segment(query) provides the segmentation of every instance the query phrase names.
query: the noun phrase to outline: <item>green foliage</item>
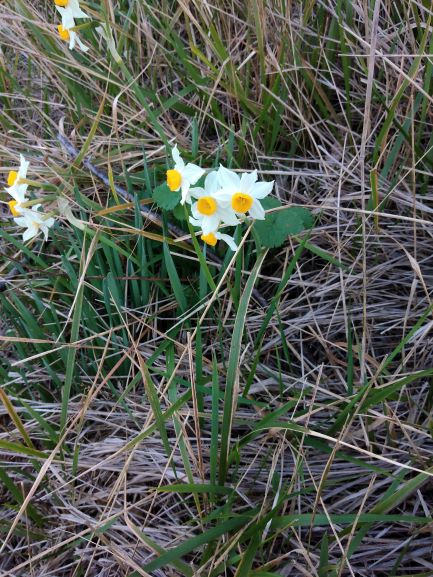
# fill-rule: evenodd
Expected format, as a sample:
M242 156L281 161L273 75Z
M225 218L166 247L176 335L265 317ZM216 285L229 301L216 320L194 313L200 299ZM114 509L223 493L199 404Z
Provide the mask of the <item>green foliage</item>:
M22 150L36 157L39 172L65 195L88 226L84 234L62 222L50 234L50 242L25 245L6 218L0 228L1 276L16 267L18 274L0 295L1 328L10 341L0 340L3 435L0 481L5 513L0 532L7 533L31 489L40 484L6 543L11 571L38 574L57 558L76 575L92 574L95 555L112 554L113 569L134 576L155 571L191 576L279 577L298 564L300 572L327 577L346 575L348 562L355 564L386 524L386 542L400 534L406 545L427 539L431 519L425 511L432 471L425 441L431 435L432 368L412 365L427 356L414 349L433 312L401 263L398 280L412 298L395 330L392 318L375 347L376 319L363 318L361 298L354 288L372 254L358 251L376 244L374 234L367 228L369 244L358 229L355 244L351 221L359 218L359 157L372 188L368 211L395 201L394 213L410 215L411 240L416 228L417 264L423 270L422 233L416 224L418 178L429 195L433 138L430 133L433 44L427 2L381 10L377 36L386 46L386 66L375 65L370 83L365 41L377 32L373 22L374 1L361 12L348 0L328 4L307 1L300 12L287 3L240 2L209 16L199 3L141 2L89 3L93 18L78 29L90 52L71 52L52 33L57 12L46 3L4 0L1 10L8 20L0 77L3 103L0 127L9 136L2 165L9 166ZM143 207L151 195L166 222L175 218L193 236L178 194L158 182L166 164L161 145L171 146L177 133L190 161L211 167L221 162L233 168L293 171L315 187L317 165L334 188L340 169L343 183L338 243L333 210L323 209L323 226L312 232L313 216L305 207L283 206L275 197L262 200L268 216L253 226L255 243L248 237L229 268L233 252L205 247L195 236L189 245L172 239L165 228L148 220ZM55 143L59 113L79 150L111 175L105 187L81 164L71 162ZM120 58L116 63L93 28L102 21L112 28ZM68 501L96 522L66 521L66 537L56 511L67 511ZM366 87L371 85L370 123L365 154L360 156ZM384 553L390 575L406 575L404 547L394 560ZM381 246L394 239L389 229L379 240L371 283L380 272ZM326 301L342 329L336 339L326 324ZM138 200L128 207L115 192L114 182L127 188ZM134 533L133 554L122 550L121 531ZM279 193L285 203L291 176L281 178ZM75 551L85 543L89 565L82 564ZM414 191L413 205L401 202L403 190ZM98 441L106 452L93 460L93 443ZM287 250L262 253L260 248L279 248L291 237ZM242 224L235 230L239 244L248 227ZM336 273L325 294L319 283ZM370 283L365 284L366 310L370 312ZM52 456L55 462L39 477L41 468ZM305 294L300 312L296 309L300 292ZM368 366L365 382L360 381L361 367ZM406 167L412 168L410 182L404 179ZM22 560L28 548L31 567ZM412 56L404 55L406 37ZM362 344L364 320L369 332ZM407 554L412 570L417 558Z
M164 210L172 210L179 205L181 198L180 192L174 192L170 190L166 183L164 183L156 187L153 192L152 196L158 207Z
M288 236L298 234L305 230L313 227L313 218L310 212L306 208L300 207L289 207L267 213L265 220L260 220L255 222L254 227L263 246L269 248L274 248L279 247L284 244ZM276 208L281 207L281 202L274 198L265 198L262 202L265 209L270 210Z

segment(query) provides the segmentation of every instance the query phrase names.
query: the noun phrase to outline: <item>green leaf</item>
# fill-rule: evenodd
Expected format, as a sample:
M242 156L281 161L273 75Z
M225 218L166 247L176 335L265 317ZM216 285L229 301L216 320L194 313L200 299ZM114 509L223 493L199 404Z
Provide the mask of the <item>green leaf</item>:
M273 248L281 246L285 241L289 235L298 234L307 228L311 228L313 224L313 219L310 211L302 207L291 207L272 212L266 215L266 219L262 221L257 221L254 225L255 230L258 234L262 245L269 248ZM271 198L263 200L263 207L268 210L282 205L277 199Z
M183 205L177 204L173 211L173 216L178 220L182 222L184 222L187 220L187 216L185 212L185 208ZM175 194L171 192L170 190L170 194Z
M152 196L159 208L166 210L173 210L179 203L181 199L181 195L180 192L172 192L169 188L166 183L164 183L154 189Z

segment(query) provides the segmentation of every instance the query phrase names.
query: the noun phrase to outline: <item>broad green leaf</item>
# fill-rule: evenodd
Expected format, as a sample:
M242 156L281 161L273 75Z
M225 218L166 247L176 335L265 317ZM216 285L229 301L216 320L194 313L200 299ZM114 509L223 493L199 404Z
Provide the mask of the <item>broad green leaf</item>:
M155 188L153 192L152 196L159 208L166 210L173 210L179 203L181 199L181 194L178 192L172 192L167 185L164 183Z

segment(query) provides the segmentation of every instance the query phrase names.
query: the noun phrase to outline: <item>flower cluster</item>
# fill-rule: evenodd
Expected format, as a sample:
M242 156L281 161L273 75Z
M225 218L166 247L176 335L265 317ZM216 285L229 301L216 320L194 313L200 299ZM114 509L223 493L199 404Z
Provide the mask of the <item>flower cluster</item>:
M13 198L8 203L11 212L15 222L19 226L24 228L23 237L24 242L36 236L42 231L46 240L48 237L48 230L53 226L55 219L44 214L40 209L42 205L38 204L31 206L27 197L27 189L29 185L26 179L29 162L25 160L24 156L20 155L20 166L18 171L10 171L7 180L8 186L5 191Z
M66 42L69 42L69 47L72 51L76 44L82 51L86 52L88 49L81 41L77 33L73 29L75 26L75 18L90 18L87 14L80 9L79 0L54 0L56 7L62 18L62 24L58 26L58 31L60 38Z
M258 176L256 171L244 173L240 176L236 173L220 165L219 169L209 172L204 180L204 187L193 187L205 173L203 169L196 165L189 163L185 165L176 146L171 150L175 167L167 171L167 187L174 192L181 191L181 204L191 204L191 215L189 219L191 224L201 228L202 232L201 239L210 246L215 246L218 240L224 240L232 250L236 250L236 244L232 236L218 232L221 225L234 226L238 224L248 216L256 220L265 220L265 212L260 201L271 193L275 182L257 182Z

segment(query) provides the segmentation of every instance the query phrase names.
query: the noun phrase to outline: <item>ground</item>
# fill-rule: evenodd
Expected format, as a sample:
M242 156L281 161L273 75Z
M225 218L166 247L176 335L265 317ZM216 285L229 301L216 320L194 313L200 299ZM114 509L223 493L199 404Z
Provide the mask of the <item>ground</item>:
M0 577L228 576L243 577L432 576L433 377L432 136L432 15L430 2L352 1L181 1L109 0L79 3L91 18L78 21L77 33L89 51L72 50L57 36L60 16L51 0L4 0L0 6L0 203L0 531ZM154 190L163 183L175 143L186 160L210 169L222 163L238 171L258 170L260 180L276 180L272 195L281 219L296 207L312 215L280 243L268 241L280 231L243 224L235 234L240 248L234 253L220 242L215 249L194 243L182 210L160 209ZM20 153L30 160L29 190L57 220L45 243L40 236L26 244L9 211L6 178L18 166ZM114 40L109 44L95 29L102 24Z

